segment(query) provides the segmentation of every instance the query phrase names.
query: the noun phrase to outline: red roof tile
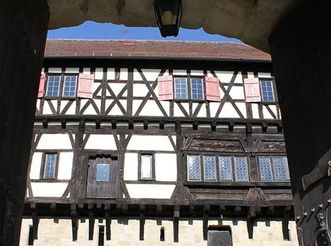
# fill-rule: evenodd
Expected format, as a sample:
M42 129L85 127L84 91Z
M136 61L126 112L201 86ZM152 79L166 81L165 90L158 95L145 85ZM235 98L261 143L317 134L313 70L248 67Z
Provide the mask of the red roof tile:
M46 46L45 57L110 57L133 57L140 58L144 57L163 58L170 58L181 59L185 58L202 59L233 59L271 61L270 55L264 52L247 45L238 43L204 42L188 42L166 41L155 41L109 40L48 40Z

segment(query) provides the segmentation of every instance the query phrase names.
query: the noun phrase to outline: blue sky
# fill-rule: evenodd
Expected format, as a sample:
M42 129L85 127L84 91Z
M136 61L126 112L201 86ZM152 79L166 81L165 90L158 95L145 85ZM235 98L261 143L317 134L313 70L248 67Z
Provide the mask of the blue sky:
M50 30L48 33L48 38L51 39L127 39L150 40L172 40L195 41L210 41L233 42L240 42L239 40L225 37L220 35L213 35L205 33L202 28L197 30L193 30L185 29L181 28L178 37L171 37L164 39L160 34L158 28L152 28L132 27L128 28L123 25L116 25L108 23L96 23L91 21L87 21L81 25L73 27L56 29L57 30Z

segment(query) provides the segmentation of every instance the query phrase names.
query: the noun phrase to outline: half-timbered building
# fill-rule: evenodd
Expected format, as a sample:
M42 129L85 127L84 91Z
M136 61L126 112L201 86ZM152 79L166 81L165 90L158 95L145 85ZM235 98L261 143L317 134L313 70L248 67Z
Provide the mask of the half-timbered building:
M281 117L270 59L269 55L243 44L193 42L48 40L45 58L39 86L26 195L25 210L20 245L208 245L229 245L297 245L296 230L293 218L292 199Z

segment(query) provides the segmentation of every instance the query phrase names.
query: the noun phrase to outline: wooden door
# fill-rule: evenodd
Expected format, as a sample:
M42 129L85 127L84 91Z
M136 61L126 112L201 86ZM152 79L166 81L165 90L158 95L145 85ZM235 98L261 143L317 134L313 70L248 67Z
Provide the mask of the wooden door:
M117 161L112 159L109 157L98 157L96 158L90 158L88 164L87 188L87 198L117 198Z

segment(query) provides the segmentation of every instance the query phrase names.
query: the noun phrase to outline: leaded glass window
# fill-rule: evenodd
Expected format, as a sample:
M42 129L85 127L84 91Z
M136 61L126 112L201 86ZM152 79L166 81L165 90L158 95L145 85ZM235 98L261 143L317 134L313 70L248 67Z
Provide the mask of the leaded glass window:
M273 179L273 177L271 163L269 156L261 156L259 157L259 161L260 177L261 181L272 181Z
M216 165L216 157L214 156L203 156L204 172L204 180L217 180Z
M63 93L63 97L75 97L76 95L77 77L78 76L65 76L64 79Z
M178 99L188 99L188 92L187 79L185 78L175 78L175 98Z
M193 100L203 100L204 98L203 83L203 79L201 78L192 78L191 81L191 96Z
M231 156L219 156L219 167L220 177L220 181L233 181L232 165Z
M289 181L289 175L287 158L284 156L274 156L272 157L274 172L274 177L275 181Z
M148 180L153 179L153 156L149 154L144 154L140 156L142 157L141 158L140 173L141 173L140 176L141 179L146 179Z
M61 80L61 76L59 76L49 75L47 81L46 96L53 97L57 97L59 96L60 84Z
M57 158L57 154L53 153L52 154L48 153L49 154L45 154L43 178L46 179L55 179L56 177L56 170Z
M260 156L259 158L260 180L263 181L288 182L289 180L289 173L287 160L286 156Z
M261 91L262 95L262 100L265 102L274 102L275 100L273 87L273 83L272 80L262 79L264 80L260 80Z
M108 182L110 179L110 164L106 163L100 163L96 164L96 181L103 182Z
M247 158L245 157L237 157L239 156L235 157L234 156L235 170L236 181L249 181L248 168Z
M187 168L188 180L194 181L200 181L201 179L201 174L200 157L197 155L191 155L187 156Z

